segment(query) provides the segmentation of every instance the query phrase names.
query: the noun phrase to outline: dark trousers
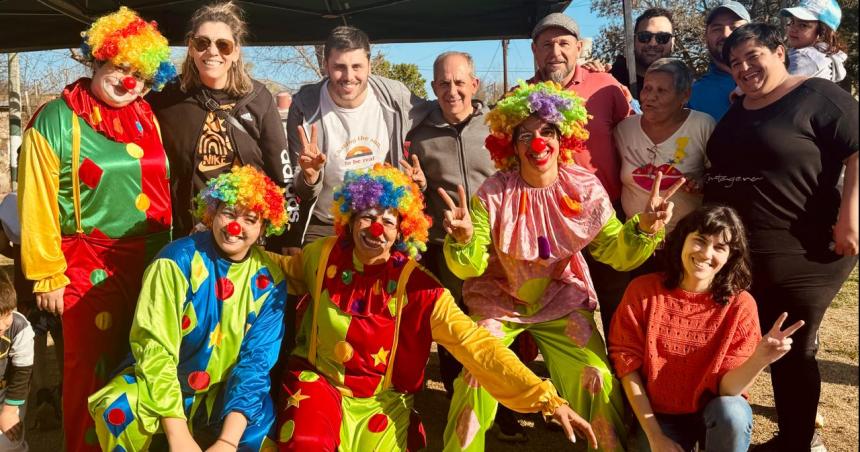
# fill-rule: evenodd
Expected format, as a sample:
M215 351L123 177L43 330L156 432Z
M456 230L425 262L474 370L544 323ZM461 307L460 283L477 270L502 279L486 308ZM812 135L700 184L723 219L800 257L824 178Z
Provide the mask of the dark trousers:
M782 312L788 312L784 327L804 319L805 325L792 336L793 344L789 353L771 365L771 376L778 419L780 444L780 451L809 451L814 431L814 423L820 396L821 380L816 356L818 349L818 331L825 312L847 277L857 262L857 257L839 257L830 253L829 257L810 259L807 255L771 254L753 253L753 285L751 292L757 303L762 333L767 333Z
M420 263L434 274L440 281L444 287L448 289L458 306L466 312L467 312L462 299L462 289L463 281L450 272L445 261L443 251L443 245L435 243L427 243L427 250L422 256ZM463 367L444 347L438 346L437 351L439 357L441 378L447 395L450 399L453 393L453 383Z

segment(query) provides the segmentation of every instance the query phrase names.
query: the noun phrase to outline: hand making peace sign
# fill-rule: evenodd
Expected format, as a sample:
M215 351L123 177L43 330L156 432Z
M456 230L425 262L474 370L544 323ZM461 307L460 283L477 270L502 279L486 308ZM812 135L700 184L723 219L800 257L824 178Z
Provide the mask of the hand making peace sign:
M400 163L402 167L402 171L411 178L412 182L416 183L423 192L426 188L427 182L419 161L417 155L413 154L411 156L411 165L404 159L400 159Z
M444 212L443 228L447 234L451 235L458 243L465 244L471 240L473 233L473 227L468 208L468 200L464 188L458 184L459 206L457 206L446 191L440 187L437 191L449 209Z
M770 364L776 361L786 354L791 348L793 340L789 337L806 323L801 319L784 330L781 330L782 326L788 315L785 311L778 318L768 333L763 336L754 353L762 359L762 363Z
M682 177L672 185L664 195L660 195L660 190L663 174L658 171L652 188L650 197L644 211L639 216L639 229L643 232L649 234L654 234L664 228L667 223L671 220L674 204L668 200L687 180Z
M321 152L317 144L317 124L311 125L311 136L309 142L303 125L297 126L302 146L302 150L299 156L299 165L302 171L305 182L309 184L315 184L326 161L326 155Z

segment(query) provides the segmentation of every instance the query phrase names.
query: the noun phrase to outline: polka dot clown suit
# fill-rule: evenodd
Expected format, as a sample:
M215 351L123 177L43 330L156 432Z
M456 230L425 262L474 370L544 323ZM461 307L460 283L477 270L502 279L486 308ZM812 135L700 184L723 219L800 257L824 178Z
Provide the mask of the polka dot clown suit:
M88 399L102 451L138 451L166 447L162 422L164 418L185 419L195 440L204 448L218 437L225 417L234 411L243 414L248 423L237 448L242 451L274 450L274 442L268 436L274 422L269 373L277 359L284 330L283 312L286 295L286 282L282 272L258 246L252 245L243 259L237 260L226 257L213 236L220 231L202 231L172 242L162 250L146 271L130 335L131 353L128 365L103 388ZM277 215L259 214L268 221L270 233L282 230L286 217L283 205L283 191L257 170L244 166L213 179L197 199L234 200L239 206L248 206L242 192L254 184L265 184L266 195L257 197L263 202L280 202Z
M168 185L168 165L156 121L148 104L138 96L125 106L113 108L95 96L88 77L67 85L60 98L45 104L32 119L23 137L18 177L23 272L33 283L37 294L62 290L64 355L63 382L63 403L65 443L68 451L98 450L95 433L86 409L86 396L102 386L128 350L128 333L144 267L171 238L171 206ZM128 68L156 89L160 79L175 73L169 62L168 41L159 34L154 23L147 23L126 8L98 20L85 35L84 55L102 62ZM138 47L138 51L127 54L130 47Z
M344 184L335 192L336 226L339 236L321 239L306 246L298 256L280 258L292 291L310 294L310 301L299 330L296 347L280 383L277 399L277 438L280 451L327 451L418 450L424 446L423 429L413 408L413 394L421 389L432 340L446 347L493 395L516 411L552 413L564 403L550 383L542 381L518 361L515 355L461 312L448 291L411 257L426 242L428 221L422 212L423 198L418 188L396 169L379 164L371 169L347 173ZM397 210L399 237L386 261L363 264L349 228L357 224L358 213L370 209Z

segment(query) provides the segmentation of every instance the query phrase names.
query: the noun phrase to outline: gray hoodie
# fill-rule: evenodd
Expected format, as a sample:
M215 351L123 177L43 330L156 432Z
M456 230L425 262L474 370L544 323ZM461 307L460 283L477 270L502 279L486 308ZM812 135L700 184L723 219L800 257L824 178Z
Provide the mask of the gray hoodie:
M324 175L320 175L317 183L313 185L306 184L298 166L298 157L303 149L298 130L299 125L304 126L305 132L309 135L313 124L317 124L319 147L324 153L326 148L326 135L322 129L320 99L321 90L329 78L325 78L319 82L303 86L294 96L288 113L287 128L288 145L291 163L295 169L294 187L287 189L295 192L290 194L298 196L300 208L300 217L296 227L287 232L286 246L299 247L304 241L305 233L313 215L316 224L332 225L331 202L317 202L320 195L324 190L332 190L336 187L329 187L324 184ZM435 102L430 102L415 95L401 82L370 74L368 84L382 106L383 114L390 137L390 150L388 162L399 168L399 159L404 156L404 144L407 132L422 120L435 105ZM333 234L333 228L329 234Z
M479 100L473 100L474 113L460 125L462 129L448 123L437 105L427 118L408 135L410 154L417 155L427 180L427 188L425 192L426 213L434 219L430 234L430 243L442 244L446 236L441 225L446 205L435 191L441 187L458 203L457 185L463 185L469 200L478 189L487 177L495 173L496 169L488 151L484 146L484 142L490 131L484 120L487 111Z

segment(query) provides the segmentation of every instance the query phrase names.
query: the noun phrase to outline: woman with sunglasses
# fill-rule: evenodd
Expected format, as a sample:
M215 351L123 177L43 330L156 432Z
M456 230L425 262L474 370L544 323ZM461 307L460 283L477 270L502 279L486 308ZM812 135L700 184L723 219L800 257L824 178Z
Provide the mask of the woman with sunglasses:
M154 114L141 96L150 89L157 90L175 75L167 40L159 33L154 22L147 22L125 7L99 19L83 34L82 54L93 64L93 78L82 78L65 88L60 98L43 105L30 123L23 139L18 177L21 230L21 257L25 276L33 282L38 308L62 317L64 348L63 371L63 415L66 449L70 451L98 451L92 419L87 414L86 397L107 382L107 378L128 351L128 335L145 265L170 239L171 217L167 161Z
M597 260L624 272L641 264L651 255L662 237L664 225L672 219L672 205L668 200L684 181L682 177L662 196L659 190L662 175L658 173L644 212L634 215L624 225L617 219L604 187L590 170L589 156L584 144L588 134L584 127L588 117L583 100L553 81L532 85L520 84L486 116L491 132L485 144L500 171L486 180L467 204L462 188L459 206L441 189L440 194L448 206L443 227L447 233L444 252L450 271L465 281L462 296L474 320L508 345L521 333L529 332L540 348L552 380L562 397L592 425L600 450L613 451L624 450L625 427L623 422L624 404L620 386L612 376L602 339L595 325L594 314L598 301L582 252L586 247ZM445 434L445 451L483 451L485 431L490 427L498 404L491 394L471 381L466 371L456 379Z
M285 134L274 99L263 84L250 78L242 57L241 47L247 33L242 10L230 1L201 7L192 16L187 38L188 50L178 82L167 86L163 92L149 98L160 124L171 168L170 190L174 206L174 234L179 237L187 235L194 226L191 214L191 200L212 179L238 165L251 165L263 170L275 183L282 186L292 178L288 159L280 158L287 148Z

